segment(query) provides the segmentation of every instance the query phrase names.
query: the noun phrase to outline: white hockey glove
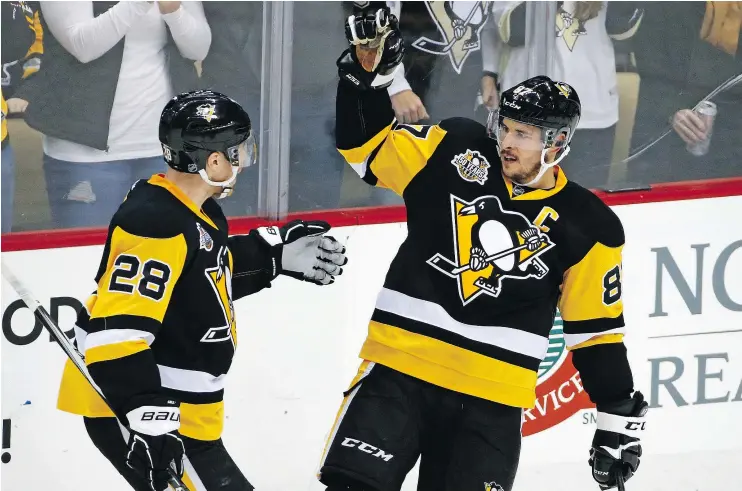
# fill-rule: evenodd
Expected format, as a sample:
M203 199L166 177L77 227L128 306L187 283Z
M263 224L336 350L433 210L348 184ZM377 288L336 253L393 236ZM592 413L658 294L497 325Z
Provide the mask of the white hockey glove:
M345 252L345 247L332 237L324 235L332 227L325 221L312 221L294 220L282 226L261 227L256 229L262 239L276 249L277 271L281 274L320 285L332 284L337 276L342 275L344 265L348 262Z
M180 424L180 414L179 405L173 401L163 401L162 405L156 406L143 406L130 411L126 415L129 425L130 431L126 464L147 481L152 491L161 491L167 489L170 477L169 468L181 478L184 473L184 446L178 432Z
M605 490L617 487L619 491L624 491L624 483L634 475L638 468L642 454L641 437L645 430L646 425L645 416L649 406L641 393L637 391L632 398L614 404L597 407L597 427L590 452L589 464L592 468L594 478L598 483L601 490Z

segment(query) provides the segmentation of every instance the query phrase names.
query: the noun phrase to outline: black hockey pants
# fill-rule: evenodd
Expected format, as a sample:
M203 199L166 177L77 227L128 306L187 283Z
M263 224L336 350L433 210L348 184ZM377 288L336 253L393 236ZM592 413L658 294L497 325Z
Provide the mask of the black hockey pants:
M231 458L221 440L211 441L200 441L180 435L185 447L185 471L184 482L191 491L250 491L254 489ZM98 449L127 481L135 491L152 491L147 482L126 465L126 457L128 452L127 441L124 435L124 431L116 418L90 418L84 417L85 425L90 438Z

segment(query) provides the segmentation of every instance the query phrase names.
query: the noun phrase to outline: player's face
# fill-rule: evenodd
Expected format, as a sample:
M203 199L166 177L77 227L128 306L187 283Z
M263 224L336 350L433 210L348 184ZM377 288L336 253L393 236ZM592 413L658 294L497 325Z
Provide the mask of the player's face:
M527 183L537 176L541 166L541 158L543 147L543 143L541 129L535 126L504 118L498 129L498 138L503 174L516 183Z

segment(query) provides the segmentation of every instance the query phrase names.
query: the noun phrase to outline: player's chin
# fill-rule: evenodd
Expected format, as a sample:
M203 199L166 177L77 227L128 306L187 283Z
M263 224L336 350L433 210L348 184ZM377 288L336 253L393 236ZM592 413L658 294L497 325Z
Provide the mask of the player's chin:
M503 174L511 180L522 175L524 170L521 164L519 159L516 157L509 160L503 159L501 160L502 164L502 168Z

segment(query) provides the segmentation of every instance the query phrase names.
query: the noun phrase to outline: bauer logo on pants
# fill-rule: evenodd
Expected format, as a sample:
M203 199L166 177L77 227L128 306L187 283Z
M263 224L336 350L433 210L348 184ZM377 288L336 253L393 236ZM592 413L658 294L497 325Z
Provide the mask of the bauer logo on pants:
M480 197L470 203L451 194L451 209L453 224L454 258L450 259L439 252L426 262L435 269L457 281L460 299L465 306L483 293L498 298L503 288L507 288L505 280L543 279L550 270L539 257L555 245L546 233L534 225L522 214L504 210L498 197L491 195Z

